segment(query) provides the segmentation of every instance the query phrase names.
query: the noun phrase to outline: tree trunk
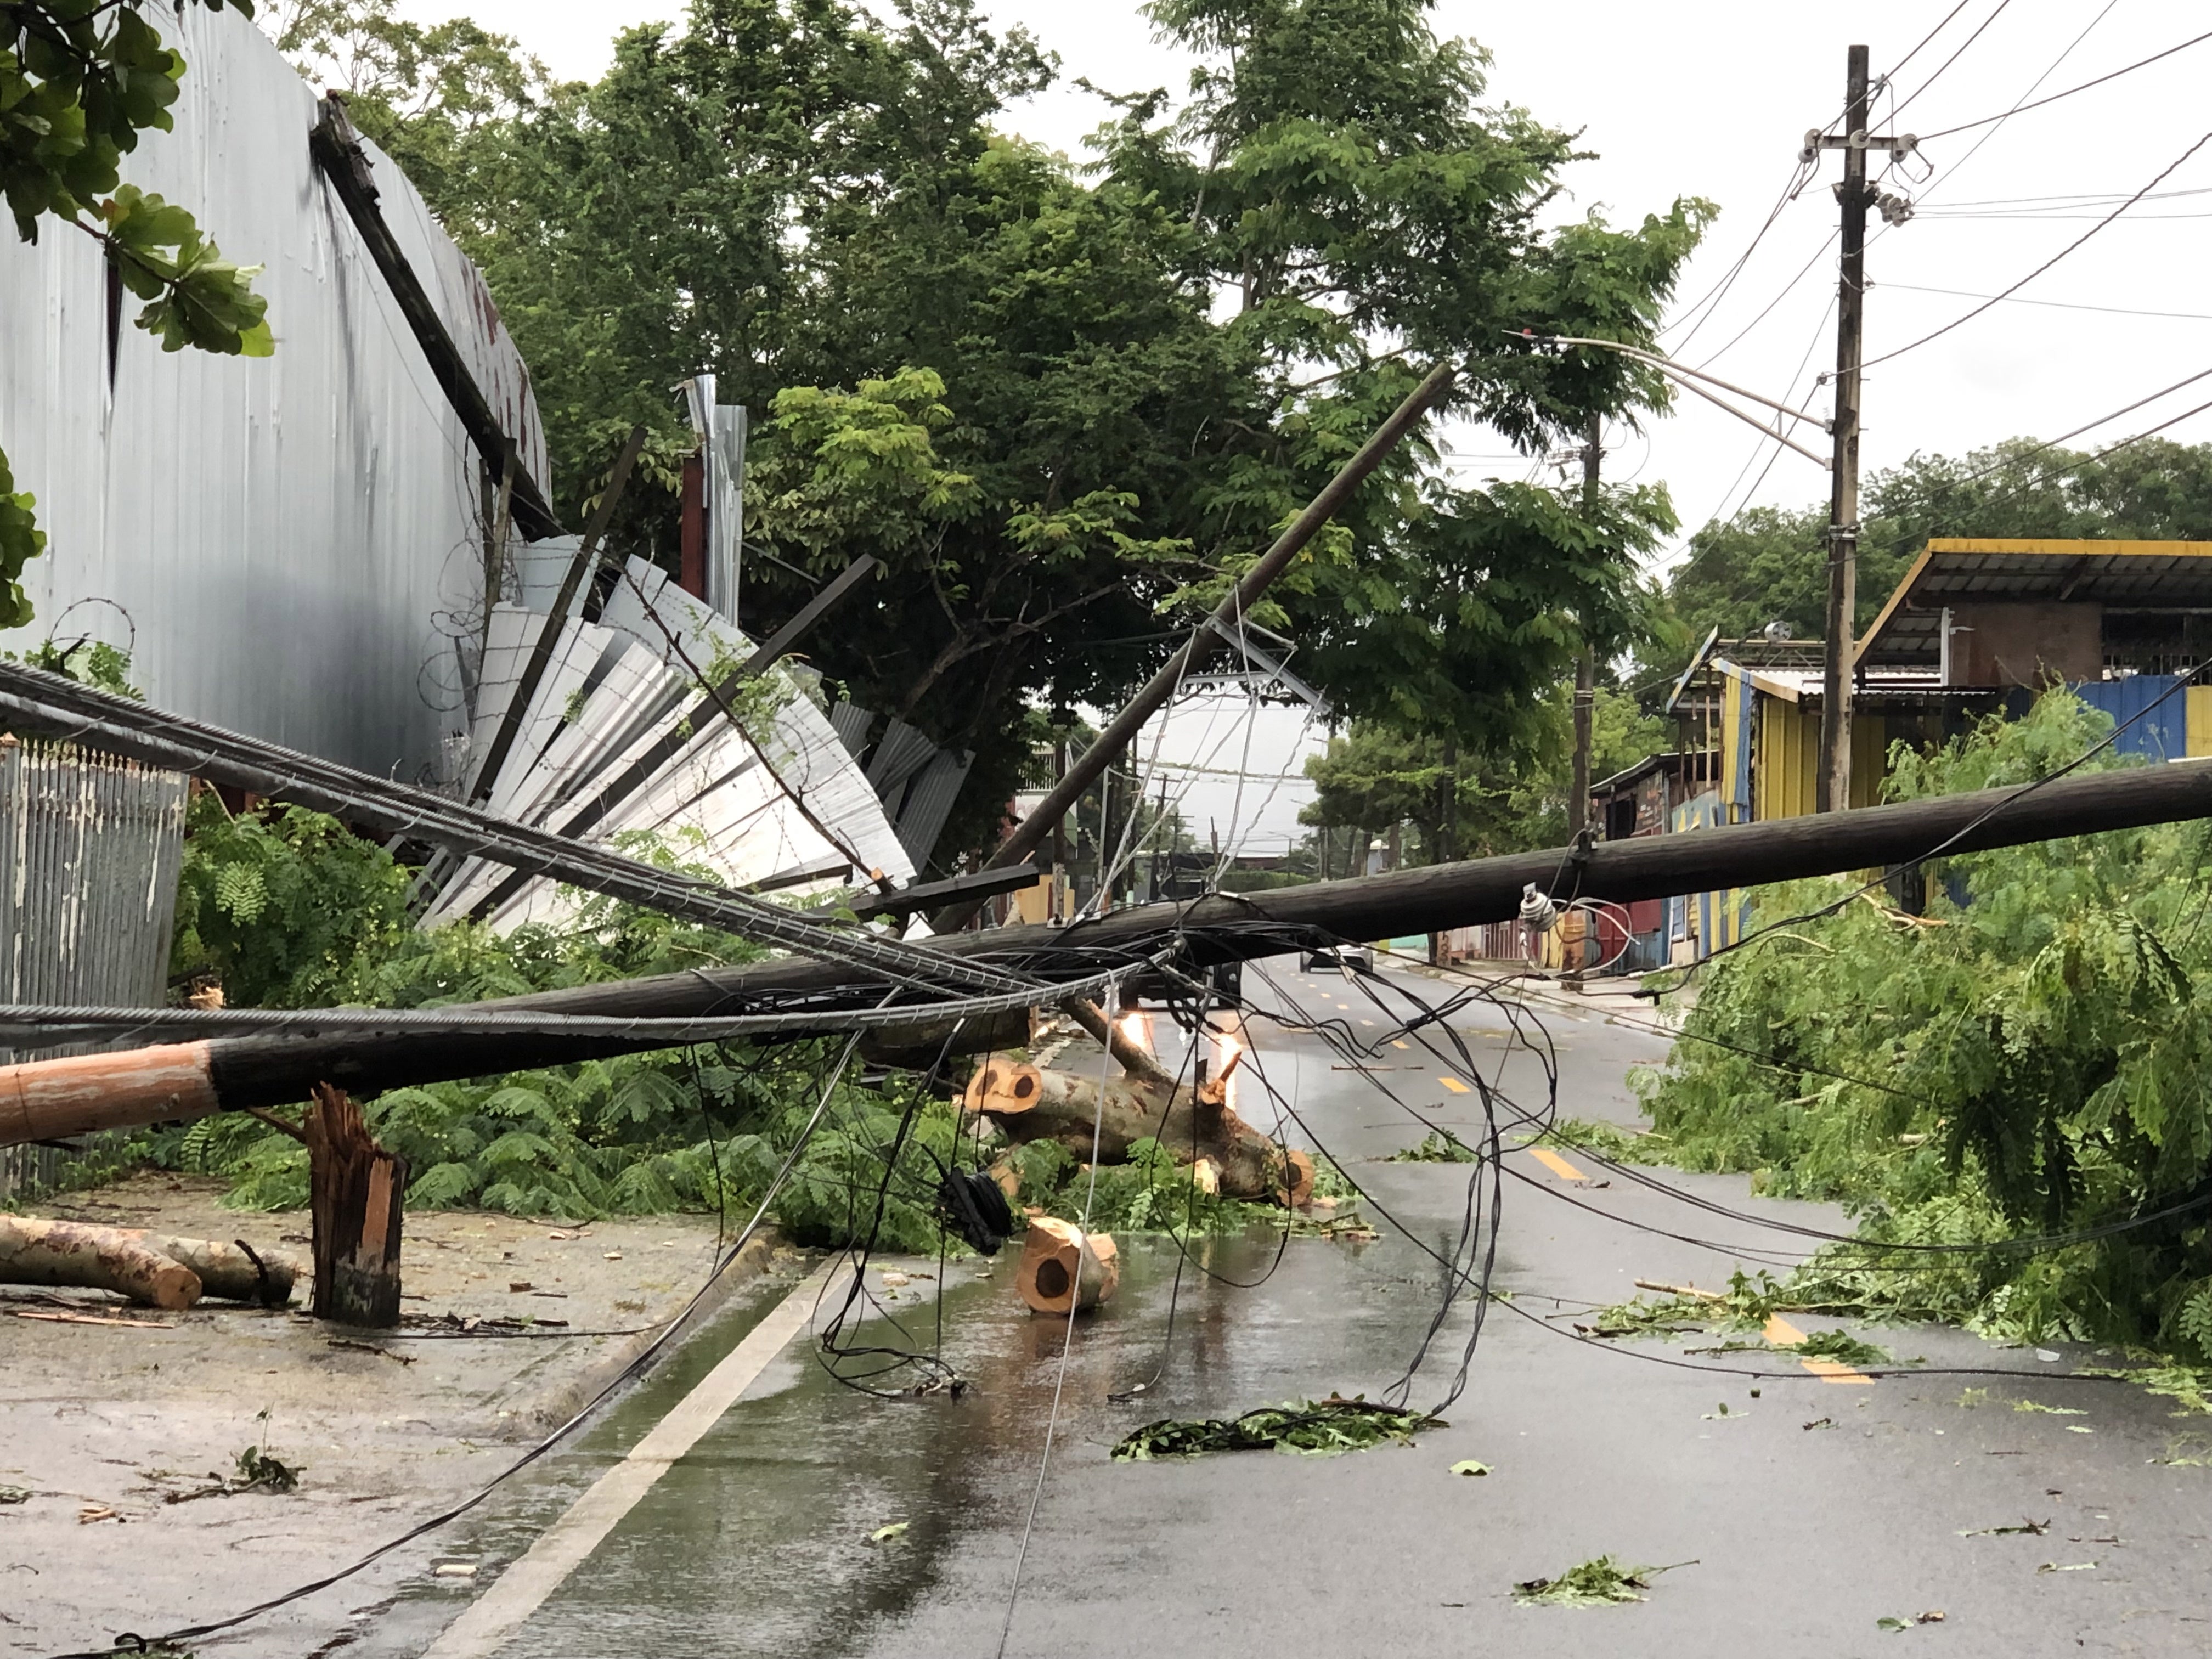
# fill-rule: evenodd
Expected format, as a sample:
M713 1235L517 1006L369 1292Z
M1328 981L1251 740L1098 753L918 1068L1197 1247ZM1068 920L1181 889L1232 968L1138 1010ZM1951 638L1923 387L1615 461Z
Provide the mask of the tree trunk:
M282 1307L289 1303L299 1271L298 1263L278 1253L256 1250L243 1239L227 1242L155 1235L144 1238L149 1246L191 1270L199 1279L203 1296L255 1304L268 1307Z
M200 1298L203 1285L191 1269L157 1249L137 1231L11 1216L0 1216L0 1283L107 1290L143 1304L170 1310L189 1308Z
M399 1322L402 1205L406 1177L405 1161L376 1146L359 1109L342 1090L318 1083L305 1125L311 1160L311 1197L315 1273L312 1313L317 1317L361 1327L392 1327Z
M1310 1196L1315 1170L1310 1154L1285 1148L1245 1123L1226 1103L1224 1084L1218 1081L1194 1091L1127 1077L1105 1079L1101 1106L1101 1079L993 1058L977 1070L962 1099L964 1109L988 1115L1018 1143L1052 1139L1079 1159L1098 1163L1123 1164L1135 1141L1152 1138L1182 1163L1210 1159L1218 1169L1218 1191L1224 1196L1297 1205Z
M1036 1313L1058 1314L1090 1310L1111 1297L1119 1285L1120 1268L1115 1242L1105 1233L1086 1233L1072 1224L1049 1216L1030 1218L1024 1255L1018 1267L1016 1288L1024 1302Z

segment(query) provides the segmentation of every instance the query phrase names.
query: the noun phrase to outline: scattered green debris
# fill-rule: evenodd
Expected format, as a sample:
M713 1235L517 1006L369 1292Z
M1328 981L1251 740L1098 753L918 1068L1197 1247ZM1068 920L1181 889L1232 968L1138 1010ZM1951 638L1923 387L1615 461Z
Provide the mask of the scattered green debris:
M2080 1434L2094 1434L2096 1431L2091 1426L2075 1425L2069 1425L2066 1426L2066 1431Z
M1967 1388L1963 1389L1955 1404L1963 1409L1974 1409L1989 1402L1991 1391L1986 1388Z
M2040 1522L2024 1518L2022 1523L1960 1530L1957 1535L1962 1537L2022 1535L2044 1535L2051 1523L2048 1518Z
M28 1488L9 1485L0 1485L0 1505L9 1505L24 1504L33 1495Z
M1748 1416L1748 1412L1732 1412L1725 1401L1718 1403L1716 1411L1701 1414L1701 1420L1740 1419Z
M1554 1145L1616 1163L1647 1164L1668 1162L1668 1137L1656 1131L1637 1129L1603 1120L1566 1117L1556 1119L1547 1129L1524 1140L1524 1146Z
M1273 1449L1310 1455L1325 1455L1365 1449L1389 1441L1410 1444L1419 1430L1448 1426L1443 1420L1413 1410L1334 1395L1320 1401L1287 1402L1279 1407L1258 1408L1233 1419L1163 1419L1135 1429L1112 1449L1112 1461L1125 1462L1193 1456L1223 1451Z
M1821 1429L1829 1429L1834 1426L1832 1417L1824 1416L1819 1419L1806 1422L1801 1425L1802 1429L1807 1431Z
M1899 1364L1887 1350L1858 1338L1840 1328L1812 1333L1797 1343L1780 1346L1805 1358L1821 1358L1858 1368ZM1916 1359L1901 1363L1918 1364L1922 1361Z
M1468 1459L1455 1462L1450 1468L1450 1473L1455 1475L1472 1477L1487 1476L1491 1472L1489 1466L1476 1460Z
M1907 1619L1887 1616L1878 1619L1876 1624L1878 1629L1894 1633L1920 1626L1943 1622L1948 1615L1941 1610L1930 1610Z
M2095 1570L2099 1563L2092 1562L2063 1565L2046 1562L2039 1565L2036 1571L2039 1573L2065 1572Z
M1434 1130L1417 1146L1392 1154L1383 1161L1398 1163L1445 1164L1467 1164L1479 1161L1479 1154L1447 1132Z
M1514 1584L1515 1598L1518 1604L1591 1607L1643 1601L1653 1577L1676 1566L1697 1564L1690 1561L1668 1566L1622 1565L1607 1554L1576 1565L1554 1578L1534 1578Z
M881 1545L902 1538L908 1529L910 1522L897 1522L881 1526L867 1534L867 1541L872 1545Z
M2130 1369L2081 1367L2074 1374L2079 1376L2123 1379L2140 1386L2151 1394L2174 1400L2183 1409L2175 1415L2212 1414L2212 1369L2174 1364L2160 1364Z
M2032 1400L2022 1399L2014 1401L2012 1409L2015 1412L2069 1416L2081 1416L2087 1414L2083 1409L2049 1406Z
M2171 1437L2165 1455L2148 1460L2152 1464L2172 1467L2212 1467L2212 1446L2199 1436L2186 1435Z

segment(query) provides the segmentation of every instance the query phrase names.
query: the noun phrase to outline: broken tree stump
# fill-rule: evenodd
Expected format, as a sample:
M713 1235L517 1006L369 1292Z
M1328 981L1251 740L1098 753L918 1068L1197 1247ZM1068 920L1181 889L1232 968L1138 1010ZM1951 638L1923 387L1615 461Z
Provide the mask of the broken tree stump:
M154 1248L140 1231L15 1216L0 1216L0 1283L107 1290L145 1305L177 1310L192 1306L202 1295L202 1283L191 1269Z
M1285 1147L1243 1121L1226 1101L1226 1088L1220 1079L1195 1090L1130 1077L1109 1077L1043 1068L1024 1062L988 1056L962 1095L963 1109L988 1115L1017 1144L1051 1139L1083 1162L1091 1161L1095 1133L1098 1163L1124 1163L1133 1143L1150 1137L1184 1164L1209 1159L1218 1170L1218 1192L1225 1197L1297 1205L1311 1197L1315 1168L1310 1154Z
M358 1107L343 1091L319 1083L304 1125L309 1149L314 1266L313 1315L319 1318L356 1326L391 1327L399 1323L402 1206L406 1178L406 1161L377 1146Z
M1112 1297L1118 1286L1120 1270L1117 1248L1110 1235L1087 1233L1073 1224L1048 1216L1032 1216L1029 1220L1024 1253L1018 1268L1015 1287L1024 1301L1035 1311L1048 1314L1091 1310Z

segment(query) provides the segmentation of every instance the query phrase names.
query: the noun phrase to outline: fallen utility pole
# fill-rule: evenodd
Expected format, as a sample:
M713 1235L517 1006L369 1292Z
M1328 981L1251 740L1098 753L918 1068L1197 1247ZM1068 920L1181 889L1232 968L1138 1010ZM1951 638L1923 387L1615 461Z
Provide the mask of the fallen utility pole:
M2212 766L2184 762L1867 809L1499 857L1182 904L1131 907L1074 927L1025 926L951 935L923 947L950 957L1003 956L1035 963L1045 952L1065 952L1084 972L1180 939L1194 967L1276 954L1310 943L1419 933L1512 919L1528 884L1553 894L1628 901L1756 885L2115 830L2212 817ZM223 1039L0 1067L0 1146L303 1099L319 1081L365 1094L404 1085L554 1065L665 1045L635 1037L429 1032ZM879 1000L881 984L834 964L779 962L582 987L477 1005L453 1012L527 1012L641 1017L716 1016L812 999L826 1010Z
M562 527L538 482L510 458L507 434L382 215L374 173L339 93L327 94L309 139L311 157L345 208L465 430L493 477L509 480L513 520L534 540L558 534Z
M1252 568L1206 622L1125 706L1082 755L1074 758L1049 793L1002 842L984 868L989 870L1023 862L1048 838L1085 792L1138 737L1146 723L1223 644L1240 639L1247 614L1319 531L1450 389L1455 378L1451 368L1435 368L1343 466ZM935 932L946 934L964 927L980 909L981 900L967 899L951 905L931 919Z

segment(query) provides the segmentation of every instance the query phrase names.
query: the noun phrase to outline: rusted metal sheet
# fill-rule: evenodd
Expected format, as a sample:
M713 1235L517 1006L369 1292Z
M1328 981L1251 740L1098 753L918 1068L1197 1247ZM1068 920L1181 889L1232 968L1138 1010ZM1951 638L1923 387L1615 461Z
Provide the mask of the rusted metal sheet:
M162 1000L170 950L189 784L184 776L109 756L0 736L0 999L12 1002L148 1007ZM20 1147L0 1152L0 1200L26 1183L51 1183L61 1158L52 1148Z

